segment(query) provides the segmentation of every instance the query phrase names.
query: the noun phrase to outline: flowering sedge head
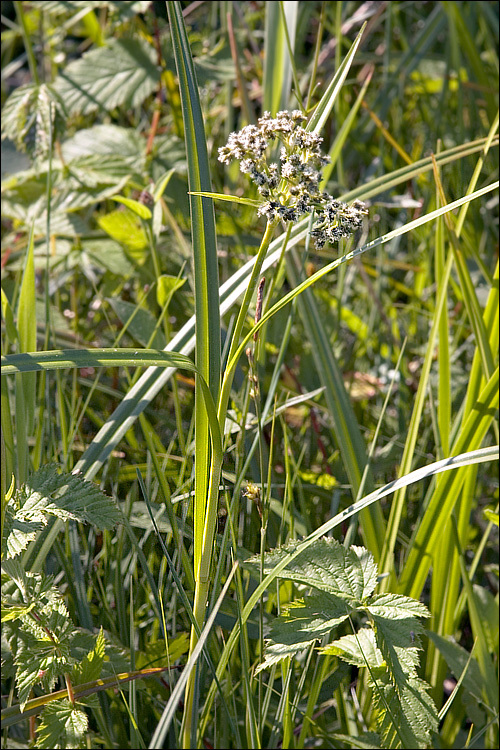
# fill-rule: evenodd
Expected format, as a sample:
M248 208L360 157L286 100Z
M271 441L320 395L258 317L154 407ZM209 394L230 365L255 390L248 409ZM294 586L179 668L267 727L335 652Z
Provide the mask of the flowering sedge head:
M295 222L305 214L315 211L316 220L313 224L312 233L317 248L321 248L328 242L332 243L350 235L361 226L363 215L367 213L362 201L355 201L350 205L334 199L326 193L319 190L321 179L321 170L329 161L329 157L322 153L320 147L323 139L315 133L305 130L302 125L306 118L298 109L291 112L281 110L273 119L269 112L265 112L256 125L247 125L242 130L230 134L227 144L219 149L219 161L228 164L234 159L240 161L240 169L255 183L263 201L258 210L258 214L267 216L268 222ZM277 138L281 141L279 164L267 162L267 150Z

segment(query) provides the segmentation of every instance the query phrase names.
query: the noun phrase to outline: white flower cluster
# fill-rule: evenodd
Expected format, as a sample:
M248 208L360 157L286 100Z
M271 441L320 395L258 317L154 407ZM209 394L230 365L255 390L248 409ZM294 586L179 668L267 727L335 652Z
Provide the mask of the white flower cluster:
M266 215L269 221L296 221L303 215L314 209L318 218L313 224L312 235L319 249L327 242L333 242L354 232L362 224L362 216L367 213L363 203L356 201L350 205L334 199L326 193L319 190L321 178L321 168L329 162L329 157L322 153L320 147L323 139L319 135L305 130L301 125L307 118L298 109L291 112L281 110L273 119L269 112L265 112L256 125L248 125L238 132L231 133L225 146L219 149L219 161L228 164L234 159L240 161L240 171L248 174L265 200L258 210L258 215ZM268 163L266 156L268 148L277 138L282 142L278 163Z

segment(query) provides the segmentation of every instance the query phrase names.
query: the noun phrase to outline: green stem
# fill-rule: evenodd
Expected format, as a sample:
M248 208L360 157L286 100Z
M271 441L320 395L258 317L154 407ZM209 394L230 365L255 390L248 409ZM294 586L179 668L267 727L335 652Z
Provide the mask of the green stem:
M22 2L14 2L14 6L16 14L20 27L27 56L30 72L34 82L38 86L40 82L37 65L30 34L25 15Z
M242 332L252 297L255 291L261 268L272 238L277 221L268 221L248 284L240 309L234 330L231 342L230 350L226 362L231 363L238 348ZM234 366L225 370L219 401L218 413L219 421L223 429L234 373Z
M217 516L220 475L222 467L222 454L212 450L209 478L208 499L204 520L203 535L198 566L195 559L195 594L193 611L199 632L202 629L208 597L210 572ZM238 348L250 304L255 291L263 262L268 250L277 222L267 222L267 224L244 297L240 308L231 341L228 362L232 361ZM183 734L183 747L188 748L193 746L194 738L191 738L191 720L193 709L195 670L193 670L186 686ZM218 405L218 420L223 430L235 368L234 366L225 372ZM198 636L194 624L191 629L190 655L197 644Z

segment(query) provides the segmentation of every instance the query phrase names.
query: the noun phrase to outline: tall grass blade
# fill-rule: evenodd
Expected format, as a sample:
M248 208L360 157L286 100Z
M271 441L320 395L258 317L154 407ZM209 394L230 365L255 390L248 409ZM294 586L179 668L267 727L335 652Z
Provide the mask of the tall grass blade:
M195 647L191 654L188 662L184 668L158 723L149 745L151 749L162 747L167 733L189 678L197 662L199 656L212 629L217 614L228 589L235 571L237 563L235 563L227 579L214 607L206 622Z
M17 307L17 323L19 347L20 352L36 351L36 316L35 303L36 297L34 255L34 230L32 226L29 237L27 251ZM26 480L28 469L28 441L33 431L35 416L36 392L36 375L33 373L22 379L16 378L16 421L17 443L17 460L18 481L21 485Z
M363 509L402 488L431 477L442 472L446 472L446 476L454 476L453 469L458 473L467 469L470 465L487 461L498 460L500 453L500 445L479 449L444 459L418 469L405 476L393 481L374 491L336 515L317 529L299 544L294 552L284 557L256 588L249 597L241 616L241 622L246 622L262 594L296 556L302 552L317 539L323 536ZM220 679L226 668L230 657L239 637L239 624L237 624L228 639L218 665L217 674ZM216 685L212 684L204 706L203 713L200 723L200 732L204 731L215 695Z
M280 2L270 2L265 5L264 70L263 77L263 110L271 112L273 116L279 111L288 107L292 77L292 66L286 41L286 37L280 9ZM282 3L290 40L293 49L299 2L295 0L286 0Z
M306 290L298 299L300 313L308 338L312 345L312 352L318 374L325 389L325 398L333 423L336 439L351 486L352 496L356 499L365 467L368 461L365 445L348 395L343 381L342 374L336 361L329 341L327 337L311 290ZM366 545L378 561L382 548L382 541L385 536L385 526L380 506L372 506L367 510L362 512L363 531ZM299 260L292 250L292 255L287 258L287 270L292 288L297 288L298 282ZM373 477L369 470L365 480L365 490L369 492L373 489Z
M448 475L438 483L420 524L414 534L409 546L409 554L402 573L399 588L400 593L404 593L414 598L419 598L434 556L439 553L441 535L455 505L459 500L461 488L468 472L468 467L462 467L453 475ZM466 448L472 451L479 449L494 418L495 411L498 407L499 372L497 367L481 393L452 447L452 453L459 453Z
M131 427L137 417L146 407L174 373L176 369L169 368L159 373L156 367L151 367L142 375L94 438L74 469L84 472L87 478L91 478L98 472L113 449ZM346 201L356 198L366 199L411 179L432 169L432 160L430 156L410 166L406 166L388 176L377 178L341 196L340 199ZM251 259L229 278L220 288L220 313L225 314L244 293L255 261ZM191 353L195 345L194 330L196 320L192 316L172 338L164 351L176 351L186 355ZM480 140L442 152L436 159L438 164L443 165L482 150L487 139ZM262 267L263 273L279 259L284 238L283 234L272 242ZM304 239L307 233L308 218L294 225L287 244L287 251Z

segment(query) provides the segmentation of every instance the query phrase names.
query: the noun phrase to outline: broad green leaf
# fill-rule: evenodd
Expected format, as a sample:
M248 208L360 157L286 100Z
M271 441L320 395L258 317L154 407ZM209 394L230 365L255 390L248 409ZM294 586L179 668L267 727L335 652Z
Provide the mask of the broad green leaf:
M20 151L28 151L33 158L37 161L47 157L52 133L52 138L61 136L66 119L65 106L62 99L53 86L45 84L38 85L31 83L14 89L8 98L2 110L2 139L6 137L11 139Z
M28 615L34 607L33 603L26 606L18 606L14 605L6 606L2 605L1 616L1 622L7 622L11 620L19 619L23 616Z
M181 278L165 274L163 274L158 278L157 285L157 301L162 310L164 306L169 304L172 297L175 292L176 291L183 286L186 280Z
M134 168L139 176L143 172L145 164L145 144L138 131L134 129L122 127L111 123L105 124L96 124L91 127L78 130L73 136L62 143L61 148L65 162L72 162L87 158L100 160L103 171L107 169L106 165L111 162L111 157L119 159L128 166L128 171Z
M428 618L430 615L428 608L421 602L399 594L384 594L375 594L370 601L369 608L370 612L378 616L395 620L402 619L406 620L413 617L421 617Z
M333 538L323 538L317 540L306 549L298 554L288 566L279 574L280 578L292 580L323 590L340 597L346 601L363 599L371 594L376 586L377 570L373 557L367 550L361 547L352 547L347 549ZM298 548L299 542L294 541L283 547L266 553L264 563L264 575L268 574L289 554ZM260 566L260 556L255 556L246 561L245 565L257 572Z
M39 684L49 693L53 688L56 677L62 675L70 661L69 643L74 627L59 591L54 587L52 578L26 574L22 583L13 577L18 587L16 592L4 596L7 605L22 602L26 605L32 605L29 615L21 615L21 637L18 641L18 648L15 655L16 677L20 705L24 706L34 685ZM7 561L6 572L8 576L10 561Z
M20 520L32 520L38 521L47 514L56 516L65 520L71 519L93 524L102 529L111 529L121 520L122 514L112 499L103 494L96 485L84 479L81 475L57 473L57 467L49 464L44 466L31 476L24 485L14 495L13 503L17 510L15 516Z
M2 539L2 558L12 558L18 555L27 548L28 544L35 539L37 535L47 523L46 519L43 515L37 518L25 518L17 512L13 503L8 503L5 510L5 515Z
M350 634L333 641L325 646L320 648L321 653L328 654L339 657L350 664L360 667L366 667L367 665L371 668L377 670L385 668L385 662L382 654L376 643L374 629L365 627L358 630L356 634Z
M138 107L155 89L161 76L156 64L156 53L153 45L137 39L110 39L106 47L93 48L77 60L69 63L55 81L54 87L70 113L89 114L99 109L108 112L118 107Z
M128 208L134 213L142 219L146 220L150 220L152 216L151 210L145 205L135 200L122 196L118 196L114 195L116 196L112 196L112 200L113 200L124 205Z
M95 645L86 655L81 661L74 665L72 672L72 677L74 684L81 684L96 680L101 676L102 669L105 656L105 640L102 626L95 640Z
M112 238L124 246L137 265L141 266L147 261L147 255L144 251L148 246L148 240L144 229L138 217L128 209L122 210L118 209L98 218L97 222L102 229Z
M402 688L409 677L416 677L419 661L418 650L421 648L416 636L422 629L417 620L411 616L403 620L394 620L389 617L380 616L371 611L371 606L367 605L373 619L377 645L383 656L390 679L398 690Z
M58 747L86 748L85 736L88 726L87 714L65 699L48 704L41 713L41 720L37 728L36 747L46 749Z
M312 595L305 597L304 602L298 601L292 603L287 609L286 613L273 620L266 638L265 658L256 671L267 669L274 664L294 655L312 644L328 635L332 629L346 620L349 615L351 608L345 598L340 598L324 592L315 591Z
M436 709L432 700L427 694L428 684L416 677L410 677L404 686L396 688L393 684L383 684L377 678L377 687L373 689L373 700L379 711L377 722L382 739L382 748L397 748L401 747L410 749L431 747L432 738L438 727L438 718Z
M110 239L100 239L96 240L88 239L82 240L82 248L91 261L99 267L112 273L125 280L134 273L134 267L128 258L124 250L118 242Z

